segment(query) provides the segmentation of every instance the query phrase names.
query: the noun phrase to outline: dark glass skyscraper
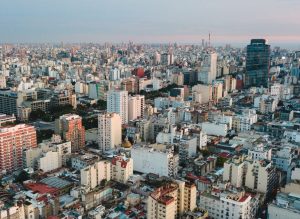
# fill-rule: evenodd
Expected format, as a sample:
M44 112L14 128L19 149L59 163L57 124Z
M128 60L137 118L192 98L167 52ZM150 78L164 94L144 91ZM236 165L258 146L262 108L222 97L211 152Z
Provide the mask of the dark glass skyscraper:
M269 72L270 64L270 45L266 44L266 40L264 39L251 39L251 44L247 46L246 70L245 81L245 87L249 87L254 86L258 87L262 86L264 87L268 87Z

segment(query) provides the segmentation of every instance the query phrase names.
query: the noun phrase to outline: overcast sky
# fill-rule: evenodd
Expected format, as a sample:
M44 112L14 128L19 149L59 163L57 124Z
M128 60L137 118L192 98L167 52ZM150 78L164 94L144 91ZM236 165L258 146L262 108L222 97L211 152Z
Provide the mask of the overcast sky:
M130 40L137 42L143 42L166 43L170 42L187 43L200 43L202 38L208 39L208 33L212 32L212 42L217 43L248 43L250 38L264 37L269 39L269 43L291 43L300 44L300 0L0 0L0 42L81 42L126 42Z

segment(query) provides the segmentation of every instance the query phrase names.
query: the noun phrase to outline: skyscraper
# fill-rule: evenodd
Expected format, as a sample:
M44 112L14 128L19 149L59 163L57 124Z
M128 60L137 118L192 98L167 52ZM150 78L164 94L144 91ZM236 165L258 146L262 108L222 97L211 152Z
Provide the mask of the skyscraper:
M102 151L113 149L118 145L121 145L122 141L121 125L121 118L119 114L113 113L108 113L104 114L99 114L98 119L98 141L99 149Z
M0 172L7 171L14 171L23 168L23 149L35 148L37 146L36 131L34 126L27 125L23 124L19 124L11 127L0 128Z
M119 114L122 120L122 124L127 124L128 122L128 91L112 90L110 90L107 95L107 112L112 113L114 112L115 113Z
M128 120L134 120L138 118L143 118L144 116L145 101L145 97L142 95L136 95L134 96L130 96L128 100Z
M85 129L83 125L82 127L82 119L80 116L73 114L65 114L67 115L60 116L60 118L55 121L55 133L61 135L62 139L66 140L67 141L71 141L72 151L73 152L77 151L85 146Z
M252 39L250 45L247 46L246 70L245 81L244 79L245 87L257 86L256 87L264 86L262 87L268 87L269 68L270 66L270 45L268 45L266 40L264 39Z
M216 53L212 51L209 51L204 55L202 64L201 69L198 75L198 81L200 81L206 84L212 84L213 80L217 79L216 78L217 72L217 53Z

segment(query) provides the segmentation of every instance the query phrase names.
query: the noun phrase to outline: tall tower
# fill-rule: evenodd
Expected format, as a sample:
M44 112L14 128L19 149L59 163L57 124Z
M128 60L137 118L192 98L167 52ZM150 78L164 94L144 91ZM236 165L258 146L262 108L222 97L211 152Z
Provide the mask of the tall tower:
M268 45L265 39L252 39L250 45L247 46L246 70L245 81L245 87L249 87L254 86L258 87L262 86L264 87L268 87L269 72L270 64L270 45Z
M215 80L217 75L217 53L216 53L212 51L207 51L204 55L202 64L201 69L198 76L198 81L200 81L206 84L212 84L213 80Z
M122 124L127 124L128 122L128 91L112 90L110 90L107 95L107 112L112 113L114 112L115 113L119 114L122 120Z
M134 96L130 96L128 102L128 120L134 120L138 118L143 118L144 116L145 101L145 97L142 95L136 95Z
M67 115L60 116L60 118L55 121L55 133L61 135L62 139L66 140L71 142L72 152L78 151L79 150L85 146L85 129L83 125L82 127L82 118L79 116L75 114L65 114Z
M120 115L115 113L108 113L104 114L99 114L98 119L98 141L99 149L102 151L106 151L114 148L122 143L122 137L121 128L122 124Z
M7 171L13 171L18 170L23 168L23 150L31 148L35 148L37 146L36 131L34 126L27 125L23 124L19 124L11 127L4 127L0 128L0 172Z

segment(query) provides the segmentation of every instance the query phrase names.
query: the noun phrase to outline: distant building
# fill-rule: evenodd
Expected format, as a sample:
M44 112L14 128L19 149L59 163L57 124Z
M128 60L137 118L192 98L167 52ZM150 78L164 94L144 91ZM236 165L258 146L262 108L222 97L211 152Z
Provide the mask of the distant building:
M215 80L217 75L217 53L208 51L204 56L202 64L201 69L198 75L198 81L200 81L206 84L212 84L213 80Z
M76 95L75 93L74 95L72 90L65 89L67 90L63 90L55 92L54 93L51 99L51 105L56 107L59 106L70 105L74 108L78 107L77 106L77 102Z
M14 115L10 116L11 115L1 114L0 112L0 127L5 125L6 124L10 124L15 122L16 121L16 117Z
M228 131L228 128L226 124L216 123L205 122L201 124L202 126L202 130L209 135L222 136L226 136Z
M8 90L0 90L0 113L8 114L9 115L13 115L11 114L17 115L18 111L17 112L18 107L22 104L23 99L23 95L19 92L15 92Z
M112 113L114 112L115 113L119 114L122 120L122 124L127 124L128 122L128 91L112 90L110 90L107 94L107 112Z
M244 79L245 87L249 87L253 86L258 87L262 86L264 87L268 87L269 74L270 62L270 45L266 44L268 42L264 39L251 39L251 44L247 46L246 70L245 81Z

